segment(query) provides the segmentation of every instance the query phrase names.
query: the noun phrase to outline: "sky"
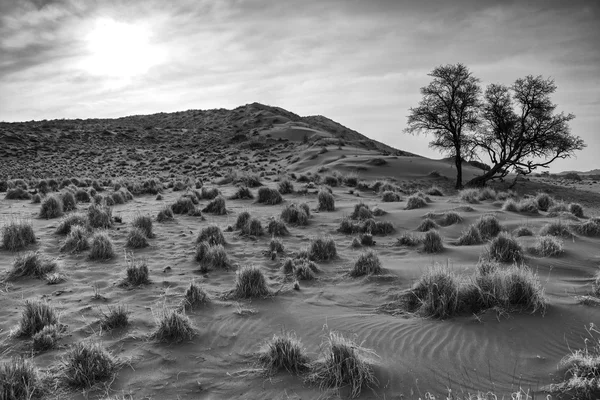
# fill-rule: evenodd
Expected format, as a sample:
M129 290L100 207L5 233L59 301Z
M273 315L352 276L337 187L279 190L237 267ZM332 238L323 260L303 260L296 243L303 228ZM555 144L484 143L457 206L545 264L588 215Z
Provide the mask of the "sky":
M551 171L600 169L600 1L541 0L537 1L435 0L179 0L0 0L0 121L21 121L64 118L103 118L197 109L232 108L254 102L281 107L300 115L324 115L372 138L407 151L438 159L442 155L428 148L429 137L403 134L409 109L420 101L419 88L429 84L428 73L439 65L465 63L484 86L491 83L509 84L529 74L553 78L559 88L553 98L559 110L576 114L570 125L573 133L584 139L588 146L573 159L556 161Z

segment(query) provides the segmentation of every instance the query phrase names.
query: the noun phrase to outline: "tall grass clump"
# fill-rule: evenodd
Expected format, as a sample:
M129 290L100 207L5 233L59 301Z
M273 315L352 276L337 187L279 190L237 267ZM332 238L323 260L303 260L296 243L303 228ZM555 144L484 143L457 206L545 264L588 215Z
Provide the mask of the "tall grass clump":
M275 205L281 203L283 199L280 193L277 189L274 189L266 187L261 187L258 191L258 197L257 202L269 205Z
M519 226L513 231L513 235L514 237L533 236L533 232L530 227L524 226Z
M136 227L132 227L128 232L126 242L126 246L135 249L144 248L149 246L149 242L144 230L140 228Z
M443 190L439 188L440 187L434 185L427 189L425 191L426 194L432 196L444 196L444 194Z
M477 221L476 225L483 239L487 240L496 236L501 232L502 228L496 216L492 215L484 215Z
M375 252L369 250L361 254L360 255L354 264L349 274L353 277L358 277L366 275L372 275L381 274L382 270L381 263L378 256Z
M282 219L289 224L295 225L304 226L308 225L310 214L310 210L307 204L303 203L299 205L294 203L288 205L282 210L281 215L281 219Z
M182 304L183 308L188 309L192 309L201 305L205 304L210 300L207 294L201 286L192 281L186 290L183 297Z
M568 226L560 221L556 221L545 224L540 230L539 233L540 236L556 236L568 238L572 237L573 235Z
M224 236L221 230L218 226L213 224L203 228L196 239L196 243L199 243L205 241L211 246L220 245L225 245L226 243Z
M471 204L475 204L479 203L479 190L475 189L464 189L459 192L459 197L462 202L466 202Z
M324 190L320 190L318 194L318 209L321 211L335 211L335 200L332 194L328 191Z
M31 222L23 220L14 219L4 223L1 229L2 239L2 244L5 249L11 251L17 251L23 249L31 244L35 244L37 241Z
M424 236L422 240L423 246L424 244L423 251L426 253L436 253L441 252L444 248L442 238L437 230L429 230Z
M221 245L210 246L205 242L201 242L197 245L195 258L201 265L200 272L205 273L209 271L209 268L214 268L225 269L229 268L230 264L225 248Z
M31 361L23 357L14 357L5 361L0 364L0 398L4 400L15 400L32 399L41 397L43 393L43 386L39 371Z
M108 307L108 312L102 312L100 320L100 325L103 330L110 330L118 328L123 328L129 324L129 315L130 313L125 306L121 305L117 305L116 307Z
M417 228L416 230L420 232L426 232L432 229L439 229L439 225L436 222L429 218L425 218L420 224Z
M311 239L310 243L308 247L308 255L311 260L322 261L326 261L331 260L337 257L337 250L335 242L333 238L329 237L320 236L315 238Z
M368 205L362 202L358 202L360 203L354 205L354 208L352 213L350 216L351 219L358 220L364 220L373 218L373 213L371 209L370 209Z
M172 208L169 206L164 206L159 212L157 215L157 222L161 223L163 222L170 221L174 220L174 214Z
M285 236L289 235L289 231L285 224L283 220L277 219L271 219L267 227L267 231L270 235L275 236Z
M90 388L96 384L110 379L115 375L120 363L112 354L98 343L94 343L89 341L76 342L71 349L66 354L62 361L63 369L63 375L66 382L72 386L79 388Z
M563 241L557 237L551 236L542 236L538 237L533 249L536 254L543 257L554 257L562 254L564 251Z
M78 225L86 229L86 230L90 230L91 228L87 214L79 213L74 213L68 215L61 219L55 231L56 234L60 234L64 235L68 234L71 230L73 226Z
M108 229L108 228L112 227L113 222L112 219L112 208L105 206L101 206L93 204L88 207L87 212L88 220L91 227L96 228Z
M41 218L49 219L61 217L64 214L62 202L58 196L54 195L51 195L42 200L39 216Z
M225 198L223 196L219 195L210 202L208 204L205 208L202 209L202 212L210 213L212 214L219 215L223 215L227 214Z
M141 229L147 238L152 238L154 237L152 220L150 216L138 214L134 218L131 224L133 227Z
M300 374L308 371L310 361L305 348L295 334L288 332L284 332L281 334L276 334L262 345L258 353L258 362L265 370L270 375L282 370L284 370L290 373Z
M234 194L230 197L231 200L240 199L240 200L247 199L252 199L255 197L254 196L249 188L245 186L241 186L236 189L236 190Z
M384 202L398 202L402 200L401 196L397 193L392 191L384 191L382 194L381 201Z
M459 297L460 289L460 280L454 273L445 267L436 266L427 270L413 286L411 290L403 297L403 306L410 312L415 312L423 316L437 318L441 319L451 317L459 313L461 305Z
M310 373L306 379L308 383L316 384L323 390L338 390L345 387L349 388L351 398L356 398L360 396L363 387L374 388L379 385L373 371L371 357L375 355L373 351L364 347L360 344L349 338L344 337L342 334L332 331L328 335L323 346L321 348L322 355L320 359L313 364Z
M549 194L545 193L538 193L535 198L535 202L537 203L538 208L542 211L548 211L550 207L554 205L554 200Z
M17 188L8 189L6 195L5 194L5 199L10 200L30 200L31 198L31 194L26 190L20 187L15 187Z
M171 205L171 209L174 214L187 214L195 210L195 205L190 197L180 196L176 201L176 202Z
M148 284L150 283L149 275L149 271L146 260L139 260L134 258L132 253L127 258L126 274L122 286L132 287L137 286Z
M63 210L66 212L72 211L76 209L77 207L77 201L74 195L71 191L67 190L64 191L59 194L63 205Z
M267 285L266 279L262 271L258 267L252 266L243 266L237 271L235 287L230 295L236 298L256 298L268 296L272 294Z
M278 183L278 190L280 194L289 194L293 193L294 189L294 185L291 181L287 179L284 179Z
M47 274L56 270L58 266L57 262L39 254L39 252L26 252L28 253L18 255L14 261L12 269L8 272L7 279L10 280L21 277L31 277L42 278Z
M34 351L46 351L51 349L55 347L61 335L61 328L57 325L47 325L38 332L32 336L32 346Z
M241 228L241 232L243 235L256 236L261 236L265 233L260 220L256 218L250 218L245 225Z
M80 225L74 225L71 229L64 242L60 249L61 252L75 253L87 250L90 246L88 238L88 232L85 228Z
M152 333L151 337L161 342L181 342L185 340L190 340L195 336L196 332L189 318L185 315L173 309L166 309L166 308L155 314L156 326L157 324L156 330Z
M490 259L501 262L519 262L523 260L523 251L522 247L510 233L501 232L498 236L491 240L488 251Z
M115 255L114 246L107 232L101 231L96 233L91 237L90 244L90 248L91 248L89 256L90 260L107 260L113 258Z
M582 223L573 225L573 229L578 233L585 236L593 237L600 236L600 221L598 222L591 219Z
M239 230L243 229L251 218L251 214L247 211L242 211L237 217L235 225L235 229Z
M406 208L408 210L420 208L424 207L427 205L426 201L423 197L416 195L411 195L409 198L408 196Z
M570 203L569 206L569 212L575 216L579 218L583 218L584 217L584 213L583 208L580 203Z
M26 337L30 337L42 330L46 326L58 324L59 319L58 314L52 305L44 301L36 300L26 300L24 304L18 329L16 333L17 336Z

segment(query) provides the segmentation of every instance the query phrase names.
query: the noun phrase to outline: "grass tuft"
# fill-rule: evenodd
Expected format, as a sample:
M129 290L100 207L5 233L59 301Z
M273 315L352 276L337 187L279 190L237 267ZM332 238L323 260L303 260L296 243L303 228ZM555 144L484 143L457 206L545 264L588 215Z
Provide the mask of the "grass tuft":
M252 266L243 266L237 271L235 287L231 294L235 298L259 298L268 296L272 294L266 283L266 279L262 271L258 267Z
M161 342L181 342L185 340L191 340L196 334L195 330L187 316L173 309L171 310L165 308L156 315L156 323L157 327L151 337Z
M306 372L309 368L309 359L306 353L306 350L294 333L285 332L284 333L275 335L269 340L262 345L258 353L258 362L265 370L267 374L271 375L281 370L285 370L290 373L300 374Z
M223 196L219 195L210 202L209 203L206 207L202 209L202 212L204 212L217 215L223 215L227 214L225 198Z
M58 315L53 306L45 302L38 300L26 300L23 309L19 326L15 336L30 337L42 330L46 326L58 324Z
M333 196L329 191L325 190L320 190L318 194L318 209L321 211L335 211L335 200Z
M423 237L422 241L424 245L423 250L426 253L436 253L441 252L444 248L442 239L438 231L434 230L430 230Z
M543 257L554 257L562 254L564 251L563 241L557 237L551 236L539 236L533 249L536 254Z
M64 235L68 234L71 230L73 226L78 225L83 226L86 230L90 230L91 228L87 214L79 213L74 213L69 215L68 215L61 219L55 231L56 234L60 234Z
M37 241L31 222L23 220L15 220L17 219L6 222L1 229L3 246L6 250L13 251L17 251L23 249L31 244L35 244Z
M149 245L147 238L143 229L136 227L132 227L129 231L127 235L126 245L131 248L136 249L148 247Z
M488 251L490 259L501 262L519 262L523 260L523 251L522 247L510 233L502 232L490 242Z
M354 264L349 274L353 277L358 277L366 275L374 275L381 274L382 270L381 263L377 254L371 250L369 250L361 254Z
M310 243L308 247L308 255L311 260L322 261L326 261L331 260L337 257L337 251L335 242L333 238L329 237L320 236L315 238L311 239Z
M502 228L496 216L492 215L484 215L477 221L476 225L483 239L487 240L496 236L501 232Z
M285 224L283 220L277 219L272 219L271 221L270 219L267 229L268 233L273 236L285 236L289 235L289 231Z
M22 357L14 357L5 361L0 364L0 397L4 400L17 400L39 398L42 394L42 381L38 370L30 360Z
M409 210L421 208L425 207L427 204L426 200L422 197L417 195L410 195L412 196L408 197L407 202L406 209Z
M129 324L129 315L130 313L125 306L121 305L117 305L116 307L108 307L108 312L104 313L103 311L100 320L100 325L103 330L110 330L118 328L123 328Z
M420 232L426 232L432 229L439 229L439 225L436 222L429 218L425 218L420 224L417 228L416 230Z
M465 231L464 230L456 243L461 246L478 245L484 242L480 232L477 226L472 223Z
M12 269L8 272L7 279L12 280L19 277L30 277L43 278L47 274L56 270L58 265L57 262L41 255L37 252L26 252L28 253L18 255L14 261Z
M39 216L41 218L49 219L61 217L64 214L62 201L58 196L54 195L50 195L44 199L41 203L40 211Z
M224 246L226 243L224 236L221 230L218 226L213 224L206 227L202 229L195 242L198 243L205 241L211 246L220 245Z
M72 386L79 388L89 388L100 382L111 379L115 374L118 368L119 363L115 357L98 343L94 343L87 341L75 343L62 360L64 380Z
M88 207L87 212L88 220L91 227L96 228L107 229L112 226L112 208L105 206L101 206L93 204Z
M269 205L275 205L281 203L283 199L280 193L277 189L274 189L266 187L261 187L258 191L258 197L257 202Z
M90 260L107 260L113 258L115 255L114 247L108 233L104 231L100 231L95 233L91 238L91 245L90 243L91 250L89 256Z

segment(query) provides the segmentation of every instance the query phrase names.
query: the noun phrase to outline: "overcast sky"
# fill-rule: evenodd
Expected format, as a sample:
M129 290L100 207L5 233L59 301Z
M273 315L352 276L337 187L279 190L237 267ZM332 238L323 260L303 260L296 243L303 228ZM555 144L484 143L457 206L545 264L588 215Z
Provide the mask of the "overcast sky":
M402 149L437 158L441 155L428 149L426 137L414 137L402 134L409 108L419 103L419 88L430 82L427 75L436 65L463 62L484 83L512 83L516 78L531 74L554 78L559 89L553 98L561 110L576 114L571 130L584 139L589 146L574 159L555 163L553 170L600 168L600 2L596 0L580 1L509 1L297 0L188 0L176 1L154 0L0 0L0 121L20 121L36 119L110 117L192 109L231 108L255 101L287 109L301 115L322 114L370 137Z

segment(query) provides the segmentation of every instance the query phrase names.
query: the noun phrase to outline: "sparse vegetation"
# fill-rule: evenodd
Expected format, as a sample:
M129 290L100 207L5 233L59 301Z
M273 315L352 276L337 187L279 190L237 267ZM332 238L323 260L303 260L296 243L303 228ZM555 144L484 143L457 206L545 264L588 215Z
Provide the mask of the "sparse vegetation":
M37 252L28 252L23 254L19 254L15 260L14 260L12 269L8 272L7 277L8 280L12 280L21 277L30 277L43 278L47 274L55 271L58 266L57 262L46 257Z
M367 275L381 274L382 270L381 263L378 256L375 252L369 250L361 254L354 264L349 274L353 277L357 277Z
M113 258L115 255L114 246L107 232L103 231L95 233L91 238L90 248L91 248L89 256L90 260L107 260Z
M186 340L190 340L195 336L196 332L189 319L187 316L173 309L165 309L160 310L155 316L157 328L152 335L153 339L163 342L181 342Z
M329 192L325 190L320 190L318 194L318 209L321 211L335 211L335 200L332 194Z
M491 240L488 250L490 259L502 262L519 262L523 260L523 251L522 247L511 234L502 232Z
M205 241L211 246L220 245L225 245L226 243L224 236L220 228L216 225L210 225L202 229L195 242L198 243Z
M87 341L76 342L67 353L62 361L64 378L67 383L77 388L87 388L91 387L97 383L108 380L114 376L119 366L119 361L107 350L99 344Z
M275 205L281 203L283 199L280 193L277 189L274 189L266 187L261 187L258 191L258 197L257 202L269 205Z
M41 218L49 219L61 217L64 214L62 201L58 196L54 195L47 196L43 201L42 200L39 216Z
M544 257L554 257L560 255L564 252L563 241L553 236L540 236L537 240L533 250L538 255Z
M423 251L426 253L436 253L441 252L444 248L442 238L437 230L429 230L424 236L422 240L423 246L424 244Z
M304 347L296 335L285 331L284 333L275 335L268 341L263 344L260 349L258 355L258 362L264 368L268 374L273 374L281 370L285 370L290 373L300 374L306 372L309 367L309 360Z
M17 251L26 248L28 245L35 244L37 241L31 222L23 220L13 219L15 220L10 220L4 223L1 230L2 236L2 244L5 249L11 251Z

